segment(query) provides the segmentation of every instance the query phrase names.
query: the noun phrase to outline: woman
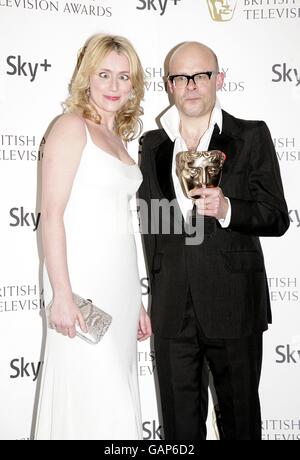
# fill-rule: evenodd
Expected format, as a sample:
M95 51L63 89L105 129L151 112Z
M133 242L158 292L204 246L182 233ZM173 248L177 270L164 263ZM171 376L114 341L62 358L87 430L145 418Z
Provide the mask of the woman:
M142 439L142 430L136 362L136 335L142 341L151 335L150 320L141 303L141 294L134 239L128 202L136 192L142 180L141 172L126 150L126 142L135 137L141 113L140 105L144 92L143 70L137 54L126 38L116 36L98 35L90 39L80 54L77 67L70 86L70 95L66 102L66 111L54 125L46 142L43 163L42 210L42 229L45 258L44 283L45 304L53 300L49 319L52 329L48 327L35 439L77 440L98 439ZM112 324L98 345L91 345L75 335L75 325L85 332L87 327L71 293L89 299L112 316Z

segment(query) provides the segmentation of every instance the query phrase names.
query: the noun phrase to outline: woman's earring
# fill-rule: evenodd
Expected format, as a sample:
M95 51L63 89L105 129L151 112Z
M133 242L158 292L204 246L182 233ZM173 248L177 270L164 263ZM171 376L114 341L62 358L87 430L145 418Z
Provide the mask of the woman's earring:
M87 88L86 91L86 95L89 99L90 95L90 88Z
M135 96L134 91L131 91L129 97L128 98L130 101L134 100Z

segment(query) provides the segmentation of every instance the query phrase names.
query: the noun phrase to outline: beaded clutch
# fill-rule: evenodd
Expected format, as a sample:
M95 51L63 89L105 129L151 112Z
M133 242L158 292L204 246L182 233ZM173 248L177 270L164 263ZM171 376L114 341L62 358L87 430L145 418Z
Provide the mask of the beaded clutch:
M96 344L100 341L107 331L112 321L112 316L102 310L98 307L94 305L90 299L85 299L76 294L73 293L73 298L75 303L79 308L84 320L87 327L87 331L86 333L81 330L79 326L76 325L76 335L91 344ZM48 312L50 311L53 303L52 300L47 307ZM49 327L53 329L53 327L49 322Z

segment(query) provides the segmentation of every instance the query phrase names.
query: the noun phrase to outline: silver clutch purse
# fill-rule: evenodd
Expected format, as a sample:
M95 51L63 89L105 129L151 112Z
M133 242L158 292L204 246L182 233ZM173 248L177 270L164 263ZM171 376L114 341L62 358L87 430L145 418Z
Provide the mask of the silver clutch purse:
M91 344L96 344L100 341L107 331L112 321L112 316L102 310L98 307L94 305L90 299L85 299L74 293L73 294L73 300L80 310L87 327L87 333L85 333L81 330L79 325L76 325L76 335ZM48 313L50 312L52 306L53 300L47 307ZM49 321L49 327L53 328Z

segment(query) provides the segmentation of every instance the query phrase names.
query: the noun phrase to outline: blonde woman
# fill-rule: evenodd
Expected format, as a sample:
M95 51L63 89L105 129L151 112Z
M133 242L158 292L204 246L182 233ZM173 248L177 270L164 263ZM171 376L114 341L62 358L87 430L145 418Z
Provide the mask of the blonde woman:
M98 35L91 38L81 52L70 87L70 94L65 104L66 110L53 127L47 139L43 161L42 186L42 230L45 259L44 278L45 303L53 302L49 320L52 328L48 327L35 439L50 440L142 439L142 429L137 372L136 339L143 340L151 335L150 320L142 305L135 244L128 201L136 192L142 181L141 171L126 150L126 144L137 134L141 112L140 103L144 94L143 70L138 56L128 40L120 36ZM100 343L92 346L75 335L75 325L85 332L86 326L72 293L92 299L94 303L112 316L112 324Z

